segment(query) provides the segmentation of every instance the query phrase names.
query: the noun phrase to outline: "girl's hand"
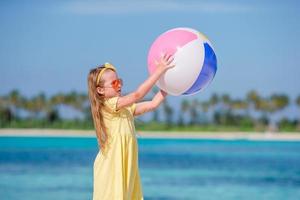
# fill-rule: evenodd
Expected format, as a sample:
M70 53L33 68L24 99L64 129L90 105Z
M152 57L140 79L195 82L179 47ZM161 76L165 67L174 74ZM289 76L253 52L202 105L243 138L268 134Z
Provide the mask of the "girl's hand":
M174 64L170 64L173 62L174 58L173 56L165 53L164 55L163 53L163 57L162 55L159 61L155 61L155 62L157 69L155 70L160 70L164 72L171 68L172 68L176 65Z
M164 97L165 97L169 94L168 93L160 89L160 91L163 96Z

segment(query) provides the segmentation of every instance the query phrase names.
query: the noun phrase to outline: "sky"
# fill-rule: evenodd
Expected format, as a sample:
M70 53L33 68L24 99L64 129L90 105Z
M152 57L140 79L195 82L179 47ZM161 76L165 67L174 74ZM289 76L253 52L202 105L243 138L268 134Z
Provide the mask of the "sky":
M159 35L170 29L178 27L189 27L204 33L212 43L218 60L218 70L212 83L204 90L196 95L184 98L205 100L213 93L223 94L227 93L236 98L242 98L252 89L258 91L261 95L266 97L273 93L280 93L287 94L293 102L300 93L299 87L300 83L300 38L300 2L296 0L277 1L265 0L255 0L251 1L235 0L222 1L218 0L190 0L184 1L174 0L158 1L133 0L97 1L13 1L0 1L0 95L5 95L13 89L17 89L25 96L32 96L44 91L48 96L61 92L69 92L73 90L87 93L87 75L90 69L105 62L110 62L116 66L120 77L124 80L124 92L133 92L149 75L147 68L147 57L150 46ZM168 96L168 99L176 108L183 97Z

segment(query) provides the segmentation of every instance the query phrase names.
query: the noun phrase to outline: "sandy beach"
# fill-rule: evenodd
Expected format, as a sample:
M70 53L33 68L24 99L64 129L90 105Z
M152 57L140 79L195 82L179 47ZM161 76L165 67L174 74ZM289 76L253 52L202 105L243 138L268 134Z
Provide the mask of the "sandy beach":
M137 137L142 138L169 138L192 139L203 139L242 140L271 140L294 141L300 141L300 133L294 132L284 132L276 133L266 132L262 133L256 132L181 132L151 131L137 131ZM29 136L44 137L42 136L49 137L95 137L95 132L92 130L76 130L54 129L0 129L0 136Z

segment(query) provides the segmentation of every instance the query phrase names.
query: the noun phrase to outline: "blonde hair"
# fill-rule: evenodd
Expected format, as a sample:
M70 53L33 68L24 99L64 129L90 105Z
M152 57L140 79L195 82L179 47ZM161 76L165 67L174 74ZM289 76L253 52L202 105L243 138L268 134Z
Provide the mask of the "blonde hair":
M93 120L95 131L96 129L96 134L98 142L99 150L100 148L102 153L106 152L109 136L106 131L106 127L104 123L103 118L101 111L101 110L104 105L104 96L98 93L96 89L98 87L103 87L104 81L100 79L101 80L97 80L97 77L98 79L100 72L101 74L106 70L105 66L101 66L90 70L89 74L88 75L88 92Z

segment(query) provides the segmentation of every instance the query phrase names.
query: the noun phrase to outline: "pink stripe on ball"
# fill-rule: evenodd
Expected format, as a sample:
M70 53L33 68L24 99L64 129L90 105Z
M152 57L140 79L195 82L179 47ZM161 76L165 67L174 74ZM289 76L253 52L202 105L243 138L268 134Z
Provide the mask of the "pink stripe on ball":
M182 47L188 43L198 38L198 36L194 33L185 30L181 30L175 29L166 32L159 36L152 45L149 52L148 59L148 69L151 75L155 70L156 66L155 65L155 60L159 60L161 55L165 53L169 54L174 55L177 50L178 47Z

